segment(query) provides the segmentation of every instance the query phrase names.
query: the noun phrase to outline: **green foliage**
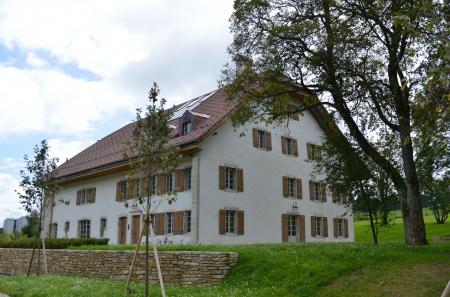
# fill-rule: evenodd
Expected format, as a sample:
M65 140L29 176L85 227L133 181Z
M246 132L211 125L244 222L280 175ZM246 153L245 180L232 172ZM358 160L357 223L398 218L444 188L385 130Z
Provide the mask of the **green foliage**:
M322 292L324 286L337 279L355 272L368 269L381 273L390 268L407 267L429 263L448 263L450 259L450 244L446 243L415 247L408 247L399 243L376 246L369 244L267 244L226 246L216 245L166 246L166 250L233 251L239 254L238 264L224 280L217 286L170 286L166 287L168 296L225 297L239 296L258 297L273 297L316 296ZM26 277L0 278L0 290L12 296L80 296L123 296L123 281L117 281L55 276L45 278ZM132 293L128 296L143 296L142 284L131 284ZM150 287L150 296L161 296L157 284ZM349 296L336 290L335 297ZM396 275L397 280L401 283L403 275ZM397 296L393 290L386 295ZM416 296L414 291L410 291L409 296ZM366 284L362 283L358 289L363 289ZM387 282L389 279L375 279ZM440 286L445 286L446 279ZM350 283L343 284L343 289Z
M45 239L46 249L65 249L70 247L83 246L91 246L93 245L98 246L107 245L109 240L110 239L97 239L93 238L85 239L49 239ZM30 249L34 248L35 244L35 238L20 238L19 239L8 241L0 241L0 248L19 248Z
M31 213L27 218L28 223L21 229L21 233L27 236L28 237L38 237L39 233L39 215L35 213Z

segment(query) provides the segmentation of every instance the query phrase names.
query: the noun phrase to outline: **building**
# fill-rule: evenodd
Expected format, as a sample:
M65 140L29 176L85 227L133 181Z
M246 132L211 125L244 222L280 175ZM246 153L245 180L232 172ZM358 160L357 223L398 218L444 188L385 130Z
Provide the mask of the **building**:
M22 228L28 224L28 220L26 216L22 216L21 218L15 219L9 218L4 220L3 228L3 232L6 233L10 234L16 232L21 232Z
M293 115L289 121L289 126L277 126L267 127L262 124L250 124L237 129L232 126L230 116L236 104L225 99L224 91L219 89L174 107L172 143L179 146L183 154L183 159L177 171L171 176L160 174L154 177L151 183L151 193L166 191L175 187L179 189L175 203L161 202L154 212L155 231L158 242L162 244L181 243L211 243L222 244L295 242L299 241L316 242L353 241L353 221L345 206L345 197L337 195L322 182L310 177L314 163L320 156L320 143L323 134L317 112L306 112L302 115ZM56 180L62 189L54 196L54 202L45 226L47 235L60 238L69 237L108 237L111 244L133 244L138 241L143 218L132 197L137 195L141 181L127 182L128 163L122 158L126 141L130 138L135 124L131 123L100 140L60 166ZM293 99L292 104L301 104L301 99ZM162 198L152 195L153 200ZM124 207L127 200L130 207Z

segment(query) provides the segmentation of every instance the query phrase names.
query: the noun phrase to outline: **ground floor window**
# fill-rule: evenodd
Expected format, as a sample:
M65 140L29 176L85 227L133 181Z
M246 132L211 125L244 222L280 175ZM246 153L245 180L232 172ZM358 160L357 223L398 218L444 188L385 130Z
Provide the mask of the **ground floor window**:
M316 236L323 236L323 218L321 217L317 217L315 218L316 222Z
M66 238L68 237L68 233L70 230L70 222L66 221L68 222L65 222L64 229L65 236Z
M106 230L107 223L107 219L105 218L101 218L100 223L100 238L103 238Z
M297 241L298 225L298 221L297 216L293 215L289 215L288 218L288 232L289 240L290 242L294 242Z
M173 213L166 213L166 234L172 234L173 232Z
M53 238L57 238L57 233L58 235L57 231L58 225L57 223L53 223L52 228L52 232L51 237Z
M344 220L342 219L338 219L337 222L337 231L339 232L337 232L339 237L344 237Z
M79 238L90 238L90 220L82 220L80 221L79 222Z
M236 229L235 225L236 219L236 211L234 210L226 210L225 215L225 232L228 233L235 233Z
M185 226L186 233L190 233L191 231L191 211L186 211L185 214L185 225L186 227Z

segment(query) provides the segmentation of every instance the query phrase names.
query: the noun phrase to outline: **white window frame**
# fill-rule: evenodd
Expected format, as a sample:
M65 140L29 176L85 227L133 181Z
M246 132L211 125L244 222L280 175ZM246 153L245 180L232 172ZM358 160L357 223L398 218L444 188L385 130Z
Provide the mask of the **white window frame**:
M52 233L51 238L57 238L58 230L58 223L53 223L52 226Z
M189 209L189 211L185 211L185 227L186 233L191 233L192 229L192 213Z
M337 219L337 225L338 237L343 237L345 236L344 231L344 219Z
M64 224L64 232L66 239L68 236L68 234L70 230L70 221L66 221Z
M151 195L155 195L157 190L157 177L158 176L154 175L150 178L152 178L151 185Z
M225 169L225 189L231 191L236 191L237 189L237 168L235 167L226 166Z
M173 214L172 212L168 212L166 213L165 214L165 234L171 235L172 233L173 235L174 219Z
M186 135L192 132L192 121L187 121L183 123L182 124L182 135Z
M237 234L237 210L227 209L225 211L225 234L230 234L234 235Z
M320 183L317 182L313 182L314 194L314 201L322 202L321 201L323 200L321 196L321 187Z
M286 154L289 155L293 156L294 154L294 140L292 138L286 137Z
M291 237L295 237L295 242L298 236L298 216L296 215L288 215L288 237L293 238Z
M174 187L174 179L173 174L168 174L170 175L166 175L166 188L168 192L169 192L173 191Z
M266 136L266 131L262 130L257 130L258 136L258 147L262 149L267 149Z
M288 197L293 198L295 198L297 193L296 186L296 179L294 178L288 177ZM292 185L292 190L291 188Z
M192 167L190 167L185 169L185 183L187 191L192 189Z
M100 238L104 238L105 233L107 228L107 218L100 218L100 230L99 234Z
M316 236L321 237L323 237L323 217L318 217L314 218L316 219Z
M90 220L86 219L85 220L81 220L78 222L79 226L79 238L83 239L87 239L90 238L90 230L91 224Z

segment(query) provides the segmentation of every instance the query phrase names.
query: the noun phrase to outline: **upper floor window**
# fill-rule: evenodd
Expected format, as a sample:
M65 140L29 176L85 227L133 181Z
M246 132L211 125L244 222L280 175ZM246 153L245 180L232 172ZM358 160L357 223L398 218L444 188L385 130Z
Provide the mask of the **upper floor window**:
M236 184L236 168L232 168L228 167L226 169L225 184L225 188L231 190L235 190Z
M189 190L191 189L192 185L191 186L192 180L192 168L190 167L185 169L185 181L186 189Z
M222 190L229 190L233 191L242 192L244 191L243 176L243 169L229 166L219 166L219 188Z
M76 201L76 205L80 205L90 203L95 203L96 193L96 188L87 188L89 189L84 189L77 191Z
M296 195L296 183L295 178L288 178L288 196L291 197L295 197Z
M309 185L310 189L310 200L314 201L327 202L326 184L324 183L322 183L310 181Z
M167 213L165 214L166 222L166 228L165 233L168 234L173 234L173 213Z
M321 147L322 146L309 143L307 143L307 146L308 160L314 160L319 161L322 159L321 148Z
M192 123L193 122L190 121L182 123L182 135L185 135L191 132L192 132Z
M298 111L299 107L295 106L290 104L288 107L288 113L289 111L288 118L291 120L299 121L299 113Z
M254 147L263 149L268 150L272 150L271 133L263 130L259 130L255 128L253 128L253 143Z
M298 147L297 140L292 138L286 137L281 137L282 145L282 153L288 155L294 156L298 156Z
M151 179L151 194L154 195L156 194L157 188L157 179L156 175L153 175Z
M79 238L90 238L90 220L80 220L78 223L78 232Z
M174 183L173 174L169 174L167 175L166 176L166 188L168 192L169 192L173 191L174 187Z
M334 189L333 188L332 195L332 201L335 203L342 204L346 204L348 202L348 198L347 195Z
M302 180L300 179L289 177L284 176L283 179L283 196L293 198L302 199Z

